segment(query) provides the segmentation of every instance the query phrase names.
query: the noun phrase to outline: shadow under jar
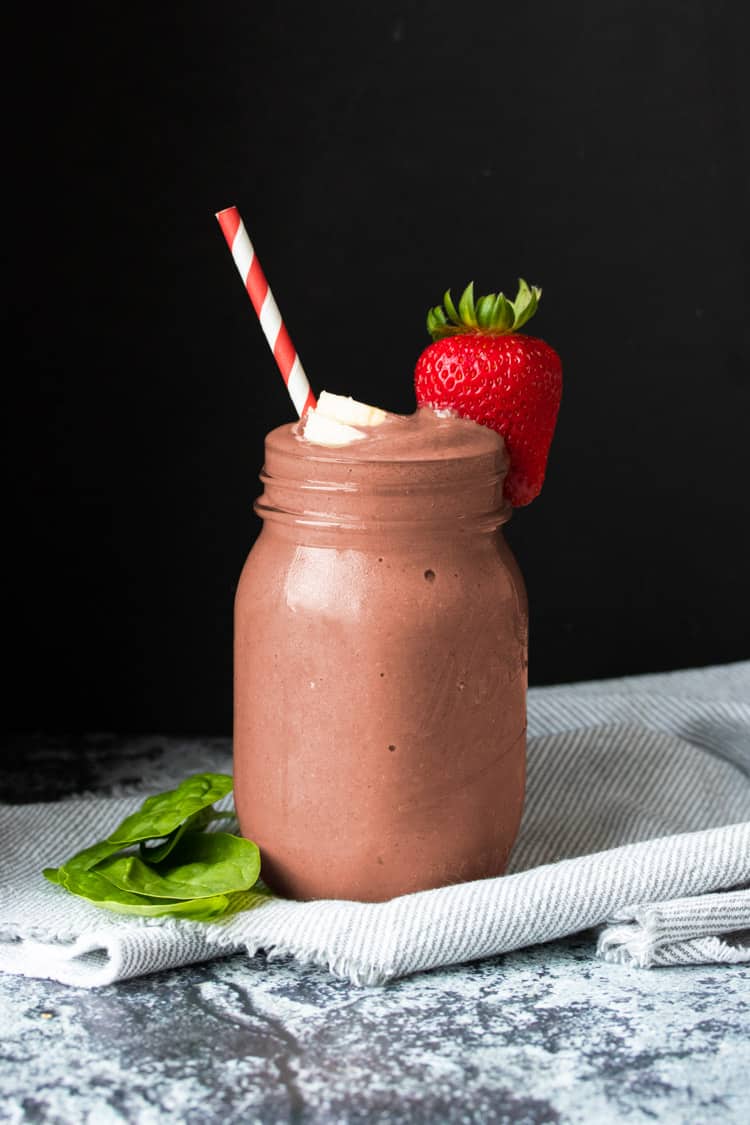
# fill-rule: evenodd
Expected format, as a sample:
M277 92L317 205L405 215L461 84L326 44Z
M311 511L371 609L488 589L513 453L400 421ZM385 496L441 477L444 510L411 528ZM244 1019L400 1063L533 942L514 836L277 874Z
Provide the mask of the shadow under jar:
M255 507L265 523L242 571L235 603L234 754L235 799L242 832L260 845L263 881L278 894L297 899L330 898L377 901L420 890L502 874L519 827L524 794L527 666L527 608L523 580L500 528L511 512L501 493L507 460L502 439L481 426L422 412L396 420L405 426L335 450L305 442L289 424L267 435L262 495Z

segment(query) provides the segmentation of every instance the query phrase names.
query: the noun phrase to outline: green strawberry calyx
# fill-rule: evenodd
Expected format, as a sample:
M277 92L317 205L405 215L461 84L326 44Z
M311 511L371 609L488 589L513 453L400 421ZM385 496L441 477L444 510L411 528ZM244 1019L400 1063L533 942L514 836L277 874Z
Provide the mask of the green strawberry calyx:
M513 301L509 300L502 292L474 298L474 282L469 282L455 307L450 290L446 291L442 304L430 309L427 315L427 328L434 341L453 335L479 334L497 336L517 332L536 312L542 293L541 287L527 285L525 280L519 278L517 295Z

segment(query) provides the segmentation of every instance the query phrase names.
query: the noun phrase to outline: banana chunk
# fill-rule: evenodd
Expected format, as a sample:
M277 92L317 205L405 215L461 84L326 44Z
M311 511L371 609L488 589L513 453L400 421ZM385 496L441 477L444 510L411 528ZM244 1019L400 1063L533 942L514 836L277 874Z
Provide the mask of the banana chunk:
M316 413L343 425L371 427L379 425L385 421L387 416L386 411L360 402L349 396L336 395L323 390L319 396Z
M301 432L304 439L315 444L330 446L342 446L358 440L364 439L366 435L352 426L341 423L320 413L317 408L307 411L302 424Z

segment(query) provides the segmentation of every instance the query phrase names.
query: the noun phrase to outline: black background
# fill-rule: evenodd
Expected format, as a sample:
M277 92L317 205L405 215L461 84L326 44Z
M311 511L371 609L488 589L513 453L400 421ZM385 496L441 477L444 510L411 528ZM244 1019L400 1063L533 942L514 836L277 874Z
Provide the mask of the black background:
M355 4L338 2L56 6L43 15L16 16L7 40L11 78L12 199L5 213L10 298L5 387L5 649L12 667L3 715L9 730L228 732L231 725L232 598L241 566L258 528L252 511L265 431L291 418L290 404L213 215L237 203L313 385L401 411L413 409L412 366L427 341L423 315L448 286L512 290L519 274L544 287L543 307L531 327L563 356L566 390L544 491L533 505L516 513L507 532L527 581L531 608L531 682L536 684L725 662L748 656L747 436L749 407L746 5L718 0L627 0L501 5L495 1Z

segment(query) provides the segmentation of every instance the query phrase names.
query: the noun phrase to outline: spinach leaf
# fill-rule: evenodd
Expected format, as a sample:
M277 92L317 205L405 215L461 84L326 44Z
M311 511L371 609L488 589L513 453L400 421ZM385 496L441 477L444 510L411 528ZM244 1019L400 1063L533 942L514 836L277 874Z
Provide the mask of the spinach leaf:
M262 893L248 894L259 878L260 858L256 843L228 833L204 831L216 819L234 819L234 813L218 813L212 806L215 801L231 792L233 782L230 775L204 773L188 777L175 789L147 798L136 812L125 818L106 839L78 852L58 868L44 868L43 877L76 895L113 912L151 916L174 915L193 920L211 921L232 910L247 909L265 900Z
M168 865L162 862L156 870L136 856L117 856L105 860L97 866L96 873L124 891L152 897L188 900L209 898L216 894L247 890L256 883L260 870L260 860L257 846L251 841L224 833L188 832L180 841L170 855Z
M227 896L219 894L198 901L188 900L176 900L169 898L151 898L117 888L95 870L74 870L67 873L64 885L69 892L116 913L152 916L179 915L187 919L209 921L223 914L229 905Z
M213 808L209 806L191 815L169 834L161 843L149 846L148 840L141 840L139 844L140 855L142 860L149 863L157 864L164 861L184 834L189 831L200 831L209 826L213 819L220 814L216 814Z
M66 886L66 873L70 871L86 872L102 861L120 850L119 845L113 844L106 840L78 852L57 869L51 868L44 869L43 874L49 881Z
M231 792L233 783L229 775L203 773L188 777L175 789L147 798L140 809L124 819L120 825L109 835L108 841L123 846L143 840L167 837L186 819Z

